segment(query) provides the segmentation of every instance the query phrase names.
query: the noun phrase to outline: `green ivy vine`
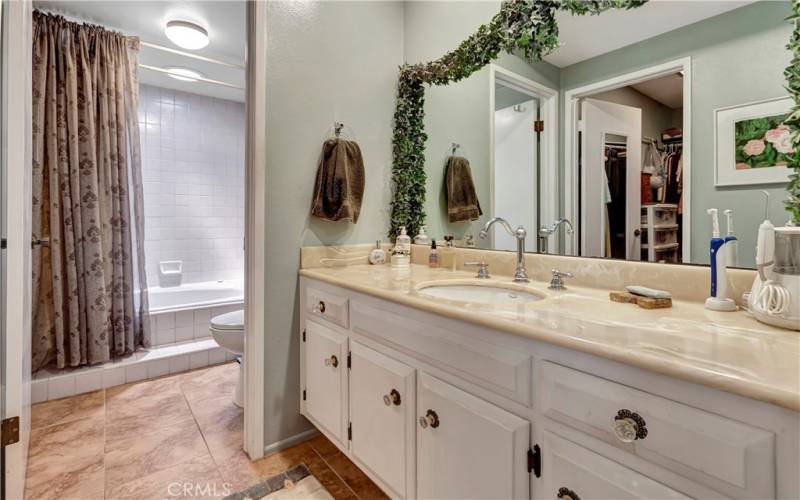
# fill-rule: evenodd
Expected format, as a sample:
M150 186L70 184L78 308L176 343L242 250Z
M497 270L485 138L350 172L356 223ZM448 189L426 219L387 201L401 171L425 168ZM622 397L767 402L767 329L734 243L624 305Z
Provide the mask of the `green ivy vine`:
M791 225L800 226L800 0L792 0L793 15L789 19L794 25L793 33L787 47L792 53L792 58L790 64L784 72L787 84L787 89L794 100L794 105L788 118L784 123L790 127L792 144L795 148L795 152L789 160L789 167L794 171L790 175L790 179L787 188L788 196L784 203L787 210L792 216Z
M501 52L519 53L532 62L537 61L558 47L558 28L554 15L559 10L578 15L596 15L610 9L630 9L643 5L648 0L508 0L503 3L498 13L486 24L481 26L454 50L431 62L401 66L400 71L396 107L394 115L392 179L394 183L389 237L393 239L398 234L400 226L406 226L410 235L414 236L425 221L424 203L426 194L425 145L427 138L424 128L424 111L425 85L444 85L465 79L498 57ZM796 9L799 0L793 0Z

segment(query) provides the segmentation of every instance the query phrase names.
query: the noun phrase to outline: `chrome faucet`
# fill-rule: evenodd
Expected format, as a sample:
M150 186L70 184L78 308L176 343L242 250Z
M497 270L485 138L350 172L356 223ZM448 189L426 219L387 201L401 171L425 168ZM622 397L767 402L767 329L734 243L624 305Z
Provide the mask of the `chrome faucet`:
M513 282L530 282L524 265L525 239L527 235L527 231L522 226L518 226L515 231L505 219L498 217L494 217L487 222L479 234L481 239L485 239L488 235L488 231L494 223L499 223L506 231L510 235L516 238L517 242L517 260L514 278Z
M549 227L543 224L539 229L538 234L538 253L548 253L549 247L549 237L558 230L559 227L563 224L567 225L567 234L574 234L574 229L570 220L566 218L561 218L556 221Z

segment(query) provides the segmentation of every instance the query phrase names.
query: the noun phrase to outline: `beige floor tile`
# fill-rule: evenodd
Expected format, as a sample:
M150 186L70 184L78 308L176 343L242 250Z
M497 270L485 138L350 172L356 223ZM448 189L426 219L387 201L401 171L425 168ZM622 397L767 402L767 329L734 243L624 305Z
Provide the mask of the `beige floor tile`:
M31 407L31 429L37 429L56 424L61 424L87 418L104 418L104 392L100 390L80 395L36 404Z
M169 378L118 387L108 390L106 400L106 415L107 437L114 440L130 437L148 435L161 429L177 425L189 426L194 425L194 418L180 389L177 378Z
M180 386L190 404L194 406L207 399L216 399L224 396L232 399L235 389L239 368L238 363L227 363L204 369L185 373L180 376Z
M197 426L192 422L181 423L140 435L127 436L119 439L107 438L105 459L106 475L106 484L110 486L126 482L197 458L210 457L205 443Z
M98 418L87 418L82 420L54 425L32 431L30 441L26 486L26 498L35 500L55 498L62 499L80 498L85 499L102 498L104 480L103 431L102 420L98 423Z

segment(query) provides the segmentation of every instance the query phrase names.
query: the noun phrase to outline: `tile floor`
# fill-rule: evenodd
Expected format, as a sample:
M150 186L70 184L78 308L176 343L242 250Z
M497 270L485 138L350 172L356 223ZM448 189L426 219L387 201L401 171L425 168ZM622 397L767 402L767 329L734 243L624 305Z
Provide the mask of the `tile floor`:
M334 498L361 499L385 498L384 494L346 457L331 443L321 435L252 463L241 449L242 435L242 411L231 403L238 367L234 362L168 377L125 385L34 405L32 411L32 427L26 488L26 500L58 499L63 500L190 498L213 498L239 491L304 462Z

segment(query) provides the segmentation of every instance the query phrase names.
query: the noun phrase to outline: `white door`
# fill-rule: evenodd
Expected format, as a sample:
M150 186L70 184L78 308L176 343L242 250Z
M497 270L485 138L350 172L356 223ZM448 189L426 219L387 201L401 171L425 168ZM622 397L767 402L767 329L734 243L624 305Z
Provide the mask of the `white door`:
M625 259L640 260L641 160L641 109L588 98L581 101L581 149L582 153L581 170L581 215L580 224L581 246L581 256L607 257L606 251L607 207L605 167L605 144L609 136L622 137L626 143L625 200Z
M350 400L350 420L352 427L351 450L357 464L373 473L390 489L393 497L402 498L413 496L415 479L415 369L355 341L351 341L351 361L349 394Z
M525 248L534 249L536 242L536 229L538 225L538 204L539 200L537 139L534 127L538 112L538 99L530 98L529 100L499 109L494 112L495 127L494 131L493 198L494 207L491 215L506 218L515 226L520 225L529 230ZM497 250L507 250L516 251L516 238L510 235L499 225L494 225L493 230L493 248Z
M2 26L2 69L0 80L2 89L0 139L0 231L7 248L0 251L0 375L2 382L0 397L0 417L4 419L19 418L19 441L6 447L3 451L2 476L6 499L20 499L23 495L30 417L31 281L30 255L31 223L30 139L31 135L31 3L26 0L9 2L3 0L0 15Z
M465 498L476 499L482 498L505 499L529 498L530 479L527 469L527 452L529 448L530 423L504 410L424 373L418 373L417 416L420 420L417 429L417 496L421 499Z
M545 430L542 448L542 484L537 486L536 498L544 500L556 499L604 500L613 499L617 500L640 499L654 500L671 499L687 499L688 497L668 487L574 443Z
M346 403L347 399L347 337L330 328L312 321L306 321L305 360L305 415L325 431L346 450L347 444L347 434L348 416Z

